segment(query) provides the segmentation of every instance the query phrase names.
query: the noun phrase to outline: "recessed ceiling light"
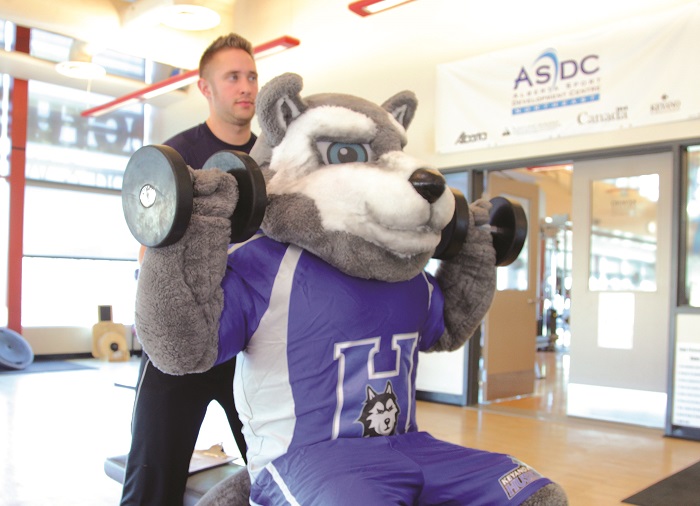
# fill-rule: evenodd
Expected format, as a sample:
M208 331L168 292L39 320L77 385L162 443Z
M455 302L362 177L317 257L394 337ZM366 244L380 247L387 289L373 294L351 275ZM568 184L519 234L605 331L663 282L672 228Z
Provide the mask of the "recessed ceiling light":
M219 14L211 9L202 6L186 4L177 4L161 8L161 12L162 16L160 22L165 25L175 29L193 31L205 30L213 28L219 25L221 20Z
M98 64L86 61L65 61L58 63L55 67L56 71L65 76L80 79L93 79L103 77L106 73L106 69Z
M80 40L74 40L71 45L68 58L55 66L56 71L65 76L78 79L93 79L103 77L106 73L106 69L102 66L92 62L94 54L99 50L96 46Z

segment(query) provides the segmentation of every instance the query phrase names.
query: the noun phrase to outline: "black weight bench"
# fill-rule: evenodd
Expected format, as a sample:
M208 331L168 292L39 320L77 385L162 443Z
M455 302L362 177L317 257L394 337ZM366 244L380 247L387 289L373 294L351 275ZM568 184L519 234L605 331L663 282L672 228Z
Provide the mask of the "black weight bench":
M186 489L183 500L183 506L194 506L208 490L221 481L238 472L245 469L246 467L229 461L229 463L199 471L190 475L187 482ZM104 465L104 472L111 478L120 483L123 483L124 479L127 455L120 455L114 457L106 458Z

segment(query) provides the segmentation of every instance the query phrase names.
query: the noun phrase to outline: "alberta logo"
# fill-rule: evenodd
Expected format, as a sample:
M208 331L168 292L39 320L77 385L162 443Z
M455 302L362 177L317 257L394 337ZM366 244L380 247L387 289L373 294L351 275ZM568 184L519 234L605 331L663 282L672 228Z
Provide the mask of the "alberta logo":
M529 484L543 477L533 469L513 459L518 464L519 464L517 468L503 476L499 480L504 491L509 500L522 490Z
M466 144L478 142L487 140L488 136L486 132L482 132L467 134L466 132L462 132L458 137L455 144Z

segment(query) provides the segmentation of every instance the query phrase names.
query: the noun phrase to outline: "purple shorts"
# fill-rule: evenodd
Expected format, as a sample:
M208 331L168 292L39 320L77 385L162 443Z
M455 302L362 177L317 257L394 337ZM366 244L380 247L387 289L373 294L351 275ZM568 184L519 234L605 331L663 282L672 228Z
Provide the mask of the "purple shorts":
M320 505L325 506L356 505L368 506L385 505L519 505L538 490L551 482L521 462L507 455L466 448L438 440L424 432L412 432L395 436L333 440L290 451L267 465L257 478L251 489L251 503L259 505Z

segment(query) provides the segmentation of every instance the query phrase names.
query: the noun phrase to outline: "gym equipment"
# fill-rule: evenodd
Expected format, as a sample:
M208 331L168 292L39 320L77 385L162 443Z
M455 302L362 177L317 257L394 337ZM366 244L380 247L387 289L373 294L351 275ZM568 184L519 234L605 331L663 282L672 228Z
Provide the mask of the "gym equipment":
M202 496L218 483L238 472L246 472L246 466L230 462L223 465L203 470L189 475L187 481L186 488L183 499L183 506L195 506ZM123 483L125 474L127 455L120 455L107 458L104 463L104 470L106 475L119 483Z
M452 218L448 225L443 229L441 239L432 257L440 260L445 260L455 256L459 251L467 236L469 225L469 213L468 204L463 194L455 188L449 187L455 199L455 210Z
M191 218L193 203L193 191L191 178L185 162L175 149L162 145L149 145L141 148L132 155L125 170L122 191L122 205L127 224L133 236L142 244L148 247L164 247L175 243L183 236ZM217 169L227 172L236 178L239 190L239 201L231 219L231 243L243 242L253 236L261 224L267 203L267 197L264 178L255 161L244 153L233 151L221 151L214 154L207 160L202 168L206 170ZM504 266L514 262L522 249L527 233L527 220L523 209L518 203L502 197L497 197L490 200L493 206L490 215L491 231L497 253L497 266ZM455 198L455 211L452 219L442 232L442 238L432 257L443 260L456 255L467 236L469 224L469 213L467 201L459 190L450 188Z
M258 231L264 217L267 201L266 185L263 175L256 162L244 152L230 151L220 151L210 156L204 165L203 169L217 168L233 175L237 180L239 195L237 206L231 218L232 229L231 234L231 243L237 243L246 241Z
M504 197L491 198L490 223L494 246L497 254L496 265L501 266L509 265L517 259L524 245L527 236L528 226L525 212L520 204Z
M34 359L34 354L30 345L21 335L14 331L7 328L0 328L0 367L11 368L9 369L20 370L24 369L32 363Z
M495 197L490 200L492 205L489 223L496 253L496 266L507 266L516 260L522 249L527 236L528 223L525 213L520 204L504 197ZM450 188L455 198L455 210L452 220L443 230L441 240L432 258L444 260L456 255L467 236L469 225L469 215L468 204L463 194L458 189Z
M148 145L141 148L132 155L125 170L122 191L122 206L128 227L138 242L148 247L162 247L173 244L183 237L191 218L193 207L193 185L186 163L176 150L166 145ZM244 153L233 151L220 151L208 159L202 169L218 169L227 172L237 179L239 191L239 201L231 218L232 227L231 243L244 242L257 231L263 219L267 202L264 178L255 161Z
M92 353L93 357L106 360L111 362L118 361L128 361L130 358L130 351L127 344L126 335L128 330L125 325L112 322L112 306L100 305L98 308L98 322L92 328L93 337L92 346Z

